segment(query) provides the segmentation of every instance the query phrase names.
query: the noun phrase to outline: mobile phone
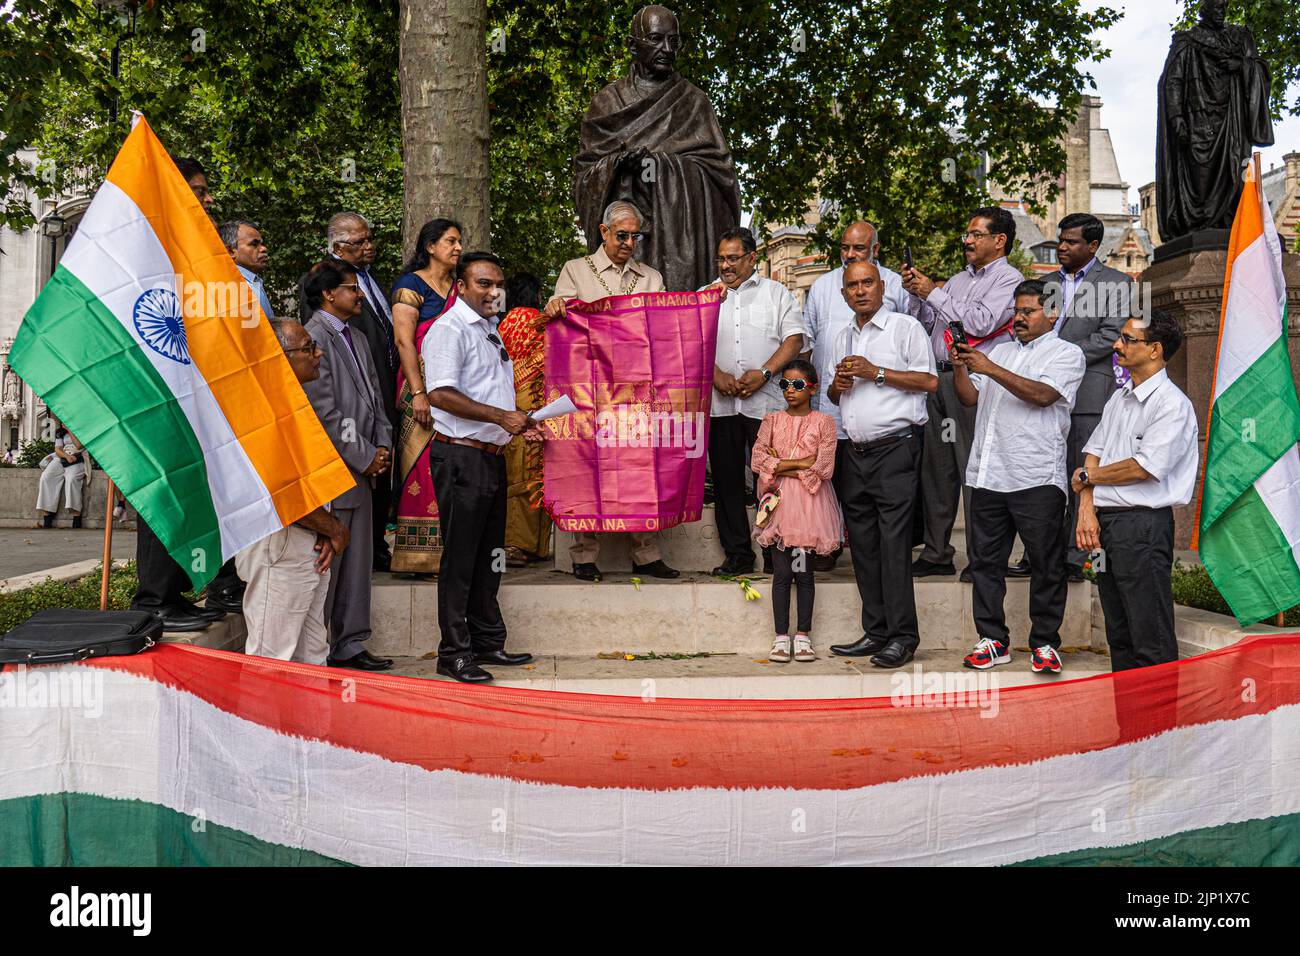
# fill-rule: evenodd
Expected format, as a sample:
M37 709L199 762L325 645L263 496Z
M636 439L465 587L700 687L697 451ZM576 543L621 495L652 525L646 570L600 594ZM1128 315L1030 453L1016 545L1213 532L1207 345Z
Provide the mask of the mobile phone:
M910 243L905 244L903 260L906 268L910 269L914 269L914 263L912 251Z
M969 342L962 323L960 320L953 320L948 323L948 327L952 337L953 345L959 345L968 346Z

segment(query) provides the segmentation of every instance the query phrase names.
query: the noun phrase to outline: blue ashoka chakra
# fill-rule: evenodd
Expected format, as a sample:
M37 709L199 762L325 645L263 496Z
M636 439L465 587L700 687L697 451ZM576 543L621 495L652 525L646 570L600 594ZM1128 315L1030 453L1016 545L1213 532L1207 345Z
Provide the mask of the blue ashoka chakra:
M133 310L134 323L144 343L160 355L182 364L192 364L188 352L180 303L174 292L165 288L155 288L144 292L136 301Z

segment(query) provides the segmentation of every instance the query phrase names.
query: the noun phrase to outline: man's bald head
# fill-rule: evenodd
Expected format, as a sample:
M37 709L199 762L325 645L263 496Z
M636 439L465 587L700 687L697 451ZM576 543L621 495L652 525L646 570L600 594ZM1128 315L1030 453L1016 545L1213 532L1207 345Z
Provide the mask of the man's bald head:
M884 286L877 265L867 261L856 261L846 264L844 268L842 293L846 302L853 310L860 323L868 320L883 306Z
M874 260L878 251L878 235L874 225L865 221L856 221L846 228L843 234L840 247L842 264L846 265L852 262Z

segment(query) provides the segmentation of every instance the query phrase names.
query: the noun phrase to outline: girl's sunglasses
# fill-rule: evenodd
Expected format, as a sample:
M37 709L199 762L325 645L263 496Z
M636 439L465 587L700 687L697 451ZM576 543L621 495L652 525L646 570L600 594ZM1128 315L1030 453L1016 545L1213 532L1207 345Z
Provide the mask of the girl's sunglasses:
M810 383L802 379L798 379L792 380L784 378L780 378L777 383L779 388L783 392L792 388L795 392L800 392L809 387Z

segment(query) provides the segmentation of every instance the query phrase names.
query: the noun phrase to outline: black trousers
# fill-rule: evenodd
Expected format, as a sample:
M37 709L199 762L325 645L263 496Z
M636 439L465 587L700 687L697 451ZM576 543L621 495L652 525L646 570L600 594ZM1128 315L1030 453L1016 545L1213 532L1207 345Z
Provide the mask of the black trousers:
M919 476L920 444L914 436L860 452L849 445L844 458L844 496L841 501L855 576L862 604L862 626L865 635L877 639L898 641L913 652L919 645L919 633L911 569L912 515Z
M714 488L714 513L720 543L728 563L753 565L754 559L747 505L747 475L750 471L751 453L761 422L741 414L711 418L708 443L709 466Z
M444 548L438 579L438 618L441 635L438 656L449 659L502 649L508 636L497 599L504 559L506 508L506 470L504 457L465 446L431 441L430 458L433 485L438 504Z
M172 557L144 520L137 515L137 550L136 557L138 586L131 603L132 609L151 611L184 607L188 603L182 595L192 587L189 575ZM223 564L208 586L209 594L242 590L244 583L238 578L233 558Z
M797 632L807 634L811 632L815 593L812 555L802 549L784 549L773 547L772 552L773 556L774 576L772 588L772 603L776 635L789 635L791 584L795 586L797 606Z
M1031 570L1030 591L1031 647L1049 646L1057 650L1061 644L1059 630L1064 616L1068 583L1064 567L1067 533L1065 492L1052 485L1005 493L979 488L971 490L971 526L968 530L968 555L973 584L972 606L975 626L979 638L991 638L1009 647L1010 635L1005 620L1006 570L1017 533L1023 541Z
M1096 562L1098 591L1104 614L1113 672L1175 661L1179 655L1175 631L1171 579L1173 557L1174 521L1171 508L1097 509L1102 551Z

